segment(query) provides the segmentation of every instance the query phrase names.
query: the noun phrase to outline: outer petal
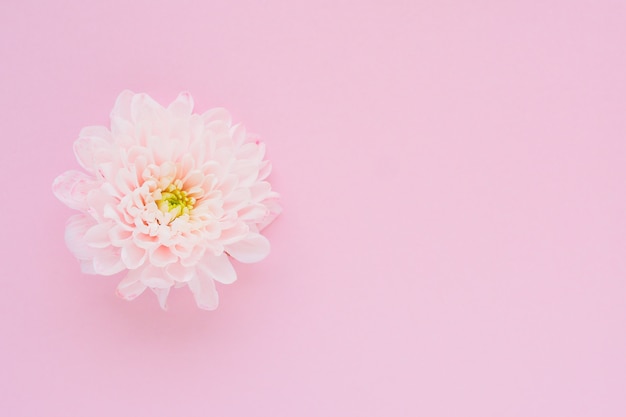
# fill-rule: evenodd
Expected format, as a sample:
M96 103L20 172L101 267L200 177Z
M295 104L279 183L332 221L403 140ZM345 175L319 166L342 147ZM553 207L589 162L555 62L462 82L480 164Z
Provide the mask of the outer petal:
M94 260L80 260L80 268L83 273L88 274L95 275L97 274L94 268L93 261Z
M204 274L213 279L224 284L229 284L234 282L237 278L236 273L227 255L225 254L218 255L220 256L206 255L199 263L197 267L202 276Z
M227 245L236 242L247 236L250 230L250 227L242 221L238 220L235 224L230 227L226 229L222 229L219 241L225 245Z
M260 165L260 167L257 179L261 181L265 180L270 174L272 169L272 164L268 161L263 161Z
M71 217L67 223L65 233L65 242L69 249L74 255L78 259L82 261L86 260L91 261L94 257L97 250L88 246L84 238L87 231L96 224L95 220L89 216L84 214L79 214Z
M134 94L132 98L130 106L131 120L137 124L141 122L156 123L161 123L167 120L165 113L165 109L149 95L144 93Z
M124 90L117 98L113 109L110 115L111 123L111 130L117 141L123 138L134 135L135 129L132 122L131 111L131 103L135 95L136 94L129 90Z
M151 289L156 295L159 302L160 307L164 310L167 310L167 300L171 287L166 287L168 288L151 288Z
M258 224L258 230L260 231L272 223L278 216L282 212L282 208L279 204L277 200L271 199L273 200L265 201L264 203L269 210L269 214L266 217L262 222Z
M225 247L226 252L239 261L245 263L252 263L260 261L268 255L270 251L270 243L265 237L257 233L250 232L245 238L237 242L230 244Z
M99 249L96 253L93 260L94 271L98 274L103 275L113 275L126 269L120 257L119 248L115 248L110 246L103 249Z
M81 172L72 170L60 175L54 180L52 188L56 197L70 208L83 211L87 210L88 206L86 201L87 195L90 191L99 185L94 178Z
M231 118L230 114L226 109L222 108L214 108L207 111L200 116L206 124L215 121L223 121L230 125L231 123Z
M144 249L137 246L133 243L129 241L121 250L121 258L123 262L128 269L135 269L142 265L145 261L147 257L147 251Z
M237 124L231 128L231 136L235 146L239 147L239 146L243 145L246 139L246 130L244 126L240 124Z
M169 247L164 246L160 246L154 250L150 252L150 260L155 266L160 267L164 267L178 260L178 257L171 251Z
M123 90L117 98L111 113L111 118L118 118L127 121L131 121L131 103L135 93L129 90Z
M108 159L110 159L110 143L108 139L110 138L110 133L105 127L98 126L82 129L79 139L74 142L73 148L76 158L83 168L90 172L95 172L97 167L98 162Z
M152 289L159 288L168 288L174 285L174 281L170 277L166 276L165 272L163 268L157 268L152 266L148 266L143 269L142 273L141 280L146 286Z
M106 223L100 223L93 226L85 233L84 238L85 242L90 246L96 248L105 248L110 246L109 230L113 225Z
M213 310L217 308L219 301L218 295L213 280L205 274L199 274L196 278L188 283L188 285L193 294L199 308L207 310Z
M165 269L166 274L176 282L187 282L191 280L196 276L196 272L194 267L186 267L177 262L167 266Z
M193 109L194 103L192 96L189 92L181 92L173 102L168 106L168 110L172 115L177 116L181 116L190 115Z
M142 270L134 270L129 272L123 280L118 284L117 291L117 295L122 298L129 301L135 298L141 294L147 287L140 281Z

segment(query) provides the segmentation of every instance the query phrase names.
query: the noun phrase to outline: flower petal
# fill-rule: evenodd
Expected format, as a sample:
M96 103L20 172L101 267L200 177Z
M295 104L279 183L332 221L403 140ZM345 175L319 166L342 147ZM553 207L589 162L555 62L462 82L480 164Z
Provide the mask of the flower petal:
M187 282L191 280L196 276L196 272L194 267L186 267L176 262L167 266L165 269L166 274L176 282Z
M80 268L82 273L95 275L97 274L94 268L93 261L94 260L80 260Z
M83 168L92 173L96 171L98 163L110 158L110 143L107 139L110 137L110 133L105 127L95 126L94 127L86 128L82 130L79 138L73 143L73 150L78 161Z
M132 100L135 95L135 93L129 90L123 90L118 96L114 105L113 109L111 113L111 118L118 118L122 120L129 121L131 120L131 106Z
M234 224L226 229L222 229L220 237L220 241L225 245L233 243L240 240L246 236L250 230L249 226L242 221L237 220Z
M168 277L166 277L162 268L150 268L148 272L143 274L142 278L142 282L148 287L152 289L158 288L162 288L162 289L171 287L175 282Z
M226 122L229 126L231 122L231 117L229 112L223 108L214 108L207 111L200 116L204 121L206 125L214 121L221 121Z
M116 225L111 227L111 228L108 232L109 238L111 242L114 246L125 246L132 237L132 230L127 230L128 226L124 225L116 224Z
M180 117L190 115L193 109L194 103L192 96L189 92L181 92L173 102L168 106L168 110L172 115Z
M178 258L170 249L169 247L161 245L154 250L150 253L150 260L154 266L159 267L163 267L176 261Z
M95 220L89 216L84 214L79 214L71 217L67 223L65 233L65 242L69 249L78 260L87 260L91 261L95 255L96 249L89 247L85 241L84 237L87 231L96 224Z
M105 248L111 245L110 244L109 231L111 227L108 223L101 223L93 226L85 233L84 238L85 242L90 246L96 248Z
M218 256L210 255L205 255L198 265L199 272L201 272L207 275L211 278L223 284L231 284L237 279L236 273L227 255L224 253Z
M118 284L117 289L117 295L122 298L129 301L135 298L141 294L147 287L140 281L142 270L133 270L128 273L124 279Z
M231 128L231 135L234 145L238 147L242 145L245 142L246 138L246 130L244 126L240 124L237 124Z
M147 251L144 249L137 246L134 243L130 242L121 248L121 259L122 261L128 269L135 269L142 265L145 261L147 257Z
M153 289L156 288L168 288L174 285L174 282L171 278L167 277L163 268L158 268L148 264L131 272L139 271L139 278L142 283L149 288Z
M264 203L269 210L269 212L266 216L258 225L258 230L260 231L271 224L279 215L282 211L282 207L279 204L277 200L271 199L273 200L266 200Z
M138 93L133 96L130 105L130 111L131 119L136 125L140 125L142 121L150 124L161 123L167 120L165 113L165 109L149 95L144 93ZM150 126L153 128L156 126Z
M217 308L219 301L218 294L215 288L214 280L205 275L199 274L196 278L188 283L188 285L193 294L199 308L207 310L214 310Z
M125 266L121 260L119 250L119 248L110 247L98 250L93 260L93 265L94 271L98 274L107 276L109 275L113 275L124 270Z
M256 203L251 203L251 204L243 208L238 211L238 218L246 222L251 222L256 223L260 222L264 219L270 214L269 210L265 205Z
M267 238L257 233L250 232L245 238L237 242L225 246L226 252L239 261L245 263L252 263L260 261L268 255L270 251L270 244Z
M69 207L73 209L84 211L88 208L87 201L87 194L98 185L94 178L79 171L68 171L56 178L53 183L53 192L58 199Z
M167 300L171 287L166 287L168 288L151 288L151 289L156 295L159 302L160 307L164 310L167 310Z

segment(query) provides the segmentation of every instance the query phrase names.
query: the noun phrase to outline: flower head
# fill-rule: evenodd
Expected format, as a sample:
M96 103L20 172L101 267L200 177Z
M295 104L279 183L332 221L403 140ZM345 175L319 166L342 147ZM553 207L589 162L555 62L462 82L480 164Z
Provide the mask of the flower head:
M171 287L189 286L200 309L215 309L219 303L214 281L229 284L237 278L229 258L247 263L261 261L269 252L269 241L259 232L280 213L277 195L266 180L272 167L264 158L264 144L250 138L242 125L233 125L227 110L216 108L199 115L192 113L193 101L189 94L181 93L166 109L147 95L125 91L120 94L111 113L111 129L99 126L84 128L74 144L74 152L80 164L87 172L69 171L56 178L53 185L54 194L69 207L81 211L68 221L65 238L68 246L80 262L82 271L90 274L111 275L127 270L127 274L118 285L117 294L130 301L148 288L155 292L163 309Z

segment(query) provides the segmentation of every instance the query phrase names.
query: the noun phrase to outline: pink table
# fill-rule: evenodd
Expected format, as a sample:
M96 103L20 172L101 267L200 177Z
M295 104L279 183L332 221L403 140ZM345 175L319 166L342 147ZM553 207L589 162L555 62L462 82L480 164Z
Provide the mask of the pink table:
M626 416L626 3L618 1L350 1L280 2L5 0L0 7L0 166L4 175L0 222L2 257L0 416L243 416L618 417ZM265 139L274 168L272 182L283 197L284 214L267 230L273 253L261 264L236 266L239 278L232 286L219 285L221 307L215 312L199 311L188 291L173 292L166 313L149 293L130 303L113 295L120 277L84 276L63 242L64 221L73 213L54 198L49 187L55 175L78 166L70 148L82 126L106 123L116 95L125 88L146 92L165 104L185 89L193 94L198 112L221 105Z

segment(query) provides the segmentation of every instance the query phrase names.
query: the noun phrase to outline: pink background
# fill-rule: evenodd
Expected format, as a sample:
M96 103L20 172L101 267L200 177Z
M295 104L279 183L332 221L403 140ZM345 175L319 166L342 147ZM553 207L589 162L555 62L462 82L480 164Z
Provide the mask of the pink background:
M0 414L8 416L477 416L626 416L626 3L622 1L328 1L300 2L100 1L44 1L4 0L0 6L0 96L2 191L2 265ZM273 245L271 257L258 265L237 265L239 280L231 286L220 286L221 305L215 313L197 310L187 289L174 293L166 314L148 292L132 304L114 297L118 278L84 276L63 242L64 222L73 213L52 196L51 183L56 174L77 166L70 147L82 126L106 123L117 94L125 88L147 93L166 104L182 89L194 94L197 112L221 105L265 139L274 168L273 183L283 196L284 214L266 231Z

